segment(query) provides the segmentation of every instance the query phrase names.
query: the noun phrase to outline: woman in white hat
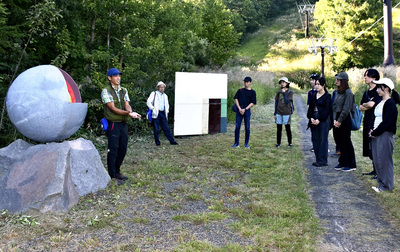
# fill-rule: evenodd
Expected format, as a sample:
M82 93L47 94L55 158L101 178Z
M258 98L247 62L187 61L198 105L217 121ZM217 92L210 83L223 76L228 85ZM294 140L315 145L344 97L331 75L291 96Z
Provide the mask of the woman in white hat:
M292 134L290 125L291 121L291 115L294 111L293 100L293 92L289 88L290 83L287 77L282 77L279 81L281 88L277 93L275 97L275 104L274 119L277 125L277 142L276 147L279 148L281 144L282 130L282 125L285 125L286 133L287 133L288 145L290 147L292 147Z
M394 186L393 160L394 136L396 133L396 125L398 113L396 103L400 105L400 99L399 94L395 91L393 82L388 78L383 78L372 82L377 85L377 93L382 97L382 101L376 105L374 112L375 119L373 127L370 131L369 135L372 139L371 147L372 151L373 161L377 175L378 187L373 187L371 188L377 192L389 190L393 190ZM392 99L390 95L392 92Z
M168 119L169 107L168 96L164 92L166 86L163 81L159 81L156 86L157 91L152 92L147 100L147 105L150 110L152 110L152 120L154 136L155 142L158 147L160 144L159 135L159 131L160 125L165 135L172 145L176 145L178 144L174 139L168 124Z

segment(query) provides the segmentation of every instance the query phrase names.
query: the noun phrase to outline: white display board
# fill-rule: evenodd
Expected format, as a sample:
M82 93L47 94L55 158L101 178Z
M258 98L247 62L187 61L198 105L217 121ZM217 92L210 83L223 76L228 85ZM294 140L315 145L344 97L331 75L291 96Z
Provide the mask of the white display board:
M208 103L209 99L227 99L227 74L201 73L175 72L175 104L174 127L174 136L195 135L208 134Z

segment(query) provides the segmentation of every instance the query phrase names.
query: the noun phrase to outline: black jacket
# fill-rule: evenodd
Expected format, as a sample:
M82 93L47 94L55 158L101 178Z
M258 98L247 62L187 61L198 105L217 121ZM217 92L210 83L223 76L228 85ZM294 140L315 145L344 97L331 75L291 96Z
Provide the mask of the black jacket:
M373 136L378 136L385 132L386 131L393 132L391 133L396 134L396 124L397 120L398 112L395 101L392 99L388 99L385 103L383 107L382 121L378 126L378 127L371 132L372 137ZM372 129L374 120L370 120L372 121ZM375 120L375 115L374 118Z

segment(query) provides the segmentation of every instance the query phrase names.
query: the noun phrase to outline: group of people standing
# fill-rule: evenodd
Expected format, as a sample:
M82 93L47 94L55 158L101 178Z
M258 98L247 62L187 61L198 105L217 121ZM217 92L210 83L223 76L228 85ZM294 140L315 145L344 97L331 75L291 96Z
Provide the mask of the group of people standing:
M356 170L356 161L354 148L351 140L352 118L356 109L364 111L363 132L363 156L368 156L373 162L373 171L363 175L374 175L378 182L378 186L372 189L378 192L394 189L393 160L394 136L396 133L396 123L398 114L396 104L400 104L400 99L399 94L395 91L393 82L388 78L384 78L380 79L379 72L375 69L368 69L364 75L365 84L368 84L368 89L363 95L359 109L355 104L354 96L349 87L349 79L347 73L343 72L335 75L336 83L336 93L333 100L326 88L326 81L324 77L320 77L314 74L310 78L315 80L315 85L309 97L307 116L309 119L309 127L311 130L313 149L315 154L316 160L312 165L318 167L327 166L328 148L328 135L331 128L333 129L333 134L337 149L341 151L338 159L338 163L333 169L346 172Z
M312 88L309 92L307 102L308 108L307 115L309 119L308 126L311 130L311 138L316 161L311 164L316 167L328 166L328 138L329 130L332 129L337 148L340 152L338 163L333 169L344 171L352 171L356 169L356 161L354 148L351 139L351 119L356 108L354 96L349 87L349 79L347 73L343 72L335 75L336 83L336 89L332 97L326 87L326 79L315 74L311 75L310 80ZM359 110L364 111L363 132L363 156L368 156L373 162L373 171L363 174L376 176L378 186L372 188L377 192L392 190L394 186L393 169L393 158L394 138L398 113L396 104L400 104L400 96L394 89L394 83L388 78L380 79L379 72L375 69L368 69L364 75L365 82L368 86L368 90L363 94ZM115 68L110 68L107 73L109 83L103 90L101 94L105 117L108 123L106 131L108 139L108 145L107 164L110 177L122 185L127 178L119 171L127 151L128 137L128 123L129 118L140 119L142 115L132 110L127 89L120 86L122 72ZM293 91L289 89L290 83L286 76L279 79L280 88L275 97L275 103L274 118L277 125L277 148L281 147L282 130L284 124L288 141L288 146L292 148L291 116L294 110L293 99ZM156 86L157 90L151 93L147 100L147 106L152 112L152 121L155 144L160 146L159 133L160 126L172 146L178 144L173 137L167 121L169 109L168 97L164 92L166 86L161 80ZM244 88L239 89L234 96L236 116L235 141L232 147L239 148L240 127L244 118L245 132L245 148L249 148L251 108L256 104L256 93L251 87L252 77L244 77Z

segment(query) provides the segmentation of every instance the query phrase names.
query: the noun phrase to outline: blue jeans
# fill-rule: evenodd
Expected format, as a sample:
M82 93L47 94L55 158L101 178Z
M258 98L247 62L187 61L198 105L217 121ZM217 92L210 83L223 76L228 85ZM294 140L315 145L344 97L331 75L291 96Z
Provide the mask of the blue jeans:
M248 110L243 114L245 115L241 115L240 112L236 112L236 118L235 137L235 143L238 144L239 144L240 132L241 124L244 117L245 133L245 144L247 144L249 143L250 131L250 122L251 112L252 111Z
M166 116L164 111L159 111L158 117L157 118L153 118L152 122L153 124L153 130L155 142L158 145L160 145L159 134L160 126L168 140L171 142L169 143L174 143L175 141L173 137L170 129L168 123Z
M108 148L107 161L108 171L111 178L113 178L120 174L120 166L121 166L127 151L128 137L128 124L123 122L109 122L107 131L108 141Z

